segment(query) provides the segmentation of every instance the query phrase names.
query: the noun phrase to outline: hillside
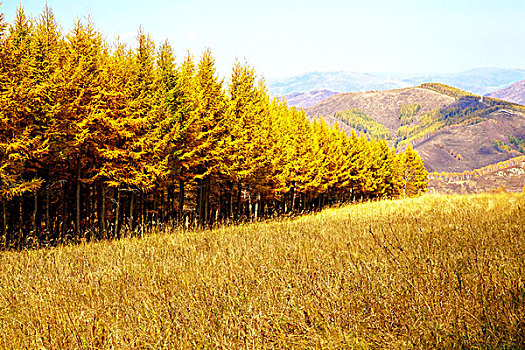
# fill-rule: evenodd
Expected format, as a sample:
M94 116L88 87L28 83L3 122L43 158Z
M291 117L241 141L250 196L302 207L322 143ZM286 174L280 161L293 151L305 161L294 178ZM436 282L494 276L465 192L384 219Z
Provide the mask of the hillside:
M463 194L484 192L489 191L502 191L519 192L525 190L525 156L511 158L511 159L471 171L466 171L459 173L452 173L448 172L438 173L430 173L429 182L430 192L447 193L459 193Z
M525 106L525 79L515 83L502 89L492 92L488 96L520 104Z
M380 127L384 126L390 133L386 138L393 144L403 147L407 142L411 142L414 147L420 154L428 171L460 172L475 169L506 160L525 152L525 107L492 98L483 98L450 86L439 84L423 84L418 87L378 92L354 93L344 93L333 96L306 110L309 116L328 116L332 124L334 118L347 130L350 125L369 134L370 137L384 137ZM368 122L364 124L363 120L373 120L376 124Z
M454 103L454 98L427 89L417 88L408 88L404 89L383 91L374 91L362 93L343 93L333 96L306 110L309 116L332 116L337 112L355 108L371 116L377 121L387 127L390 132L394 134L400 126L400 122L398 116L402 105L417 104L421 105L421 112L425 112L431 110L444 108Z
M525 236L523 230L525 194L495 194L470 196L426 196L410 199L361 203L298 218L191 232L167 226L143 237L18 252L0 252L0 349L297 349L481 349L520 349L525 341L522 325L525 318L524 287Z
M458 172L476 169L514 157L519 154L514 148L509 146L509 136L525 139L525 115L503 110L499 110L484 116L482 121L474 124L458 124L443 128L420 139L413 140L412 144L421 156L429 171L451 171ZM497 147L498 140L508 147Z
M311 107L322 101L327 98L339 93L327 90L316 90L308 92L300 93L294 93L283 96L286 100L288 105L299 108L306 108Z

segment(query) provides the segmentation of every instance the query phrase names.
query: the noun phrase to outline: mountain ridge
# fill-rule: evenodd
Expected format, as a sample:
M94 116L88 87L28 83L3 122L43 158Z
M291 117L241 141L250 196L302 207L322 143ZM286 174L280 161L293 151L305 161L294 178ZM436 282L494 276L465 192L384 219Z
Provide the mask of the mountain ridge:
M351 92L379 91L403 88L419 85L426 82L433 82L451 85L463 90L479 95L485 95L508 86L513 83L525 79L525 69L509 69L489 67L466 70L456 73L444 74L440 73L420 74L398 73L361 73L341 71L327 72L309 72L294 76L280 79L273 79L268 82L269 91L274 96L282 96L294 93L306 92L325 89L330 91Z
M286 101L289 106L293 106L299 108L305 108L312 107L325 99L334 95L338 94L340 92L336 92L324 89L325 90L316 90L308 92L299 92L288 94L283 97Z
M511 102L517 103L525 106L525 80L521 80L506 87L502 89L492 92L488 96L505 100Z
M416 87L392 90L360 93L343 93L332 96L305 110L310 119L323 116L330 125L337 123L347 131L356 127L370 137L376 137L378 128L382 126L388 128L390 144L403 147L410 142L421 156L429 172L459 172L468 171L500 162L525 153L525 107L494 98L478 96L443 84L423 84ZM365 120L374 121L375 125Z

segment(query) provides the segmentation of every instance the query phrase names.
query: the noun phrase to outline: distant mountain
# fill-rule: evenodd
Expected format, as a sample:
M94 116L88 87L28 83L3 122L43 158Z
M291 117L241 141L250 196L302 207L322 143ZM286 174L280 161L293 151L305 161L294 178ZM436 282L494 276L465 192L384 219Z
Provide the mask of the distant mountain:
M525 107L497 99L477 96L446 85L432 83L409 88L390 91L357 93L341 93L324 100L315 106L305 109L310 118L323 116L329 124L339 123L347 132L351 128L357 129L371 137L386 134L390 144L403 148L409 141L421 156L428 170L434 172L458 172L469 171L525 154Z
M433 74L416 77L408 77L401 80L412 85L417 85L428 82L440 83L453 86L465 91L480 95L484 95L503 88L517 81L525 79L525 70L521 69L484 68L478 68L454 74Z
M478 95L484 95L503 88L517 81L525 79L525 70L521 69L479 68L453 74L431 74L419 76L415 76L408 74L397 74L375 73L371 74L344 72L312 72L288 78L268 81L269 91L274 96L283 96L293 93L298 93L319 90L325 90L345 92L379 91L403 88L418 85L427 82L433 82L447 84Z
M339 93L327 90L315 90L317 91L294 93L284 96L289 106L293 106L299 108L304 108L311 107L315 105L325 99Z
M275 96L284 96L293 93L309 92L319 90L339 91L342 92L377 90L383 90L401 88L410 86L410 82L405 82L398 80L394 80L371 74L367 74L347 72L312 72L284 79L269 81L269 89L271 94Z
M515 83L502 89L496 91L489 94L488 96L496 98L523 105L525 105L525 79Z

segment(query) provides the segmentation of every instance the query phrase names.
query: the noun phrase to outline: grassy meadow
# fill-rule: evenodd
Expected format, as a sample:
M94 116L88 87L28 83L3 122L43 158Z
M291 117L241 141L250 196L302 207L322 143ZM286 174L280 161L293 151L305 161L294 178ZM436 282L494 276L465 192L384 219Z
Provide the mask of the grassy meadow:
M233 349L238 348L400 349L431 348L519 349L524 347L525 339L525 194L487 194L467 196L423 196L418 198L356 204L301 217L193 232L165 228L143 237L28 251L0 253L0 349L32 348L40 349L173 348Z

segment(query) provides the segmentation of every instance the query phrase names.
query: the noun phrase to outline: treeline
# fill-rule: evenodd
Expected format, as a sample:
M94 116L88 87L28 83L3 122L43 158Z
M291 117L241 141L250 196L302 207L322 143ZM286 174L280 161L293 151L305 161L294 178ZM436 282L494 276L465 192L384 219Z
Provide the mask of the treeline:
M90 23L78 21L69 33L62 34L51 11L47 6L37 20L30 19L20 8L13 23L8 25L0 18L0 238L4 248L57 243L67 240L119 237L122 232L134 232L162 222L177 222L189 226L207 226L216 222L247 220L256 217L269 217L291 212L315 210L329 204L350 200L413 195L425 190L428 176L419 157L411 148L398 154L383 141L369 141L364 137L348 136L337 127L330 128L322 121L309 122L305 114L268 95L264 83L248 65L236 63L227 84L217 76L212 54L207 50L196 63L190 53L176 65L172 49L166 41L157 48L148 35L139 29L136 48L132 49L120 43L109 46Z
M525 112L525 106L515 103L507 101L492 97L480 96L464 91L454 87L439 83L423 83L419 87L426 89L438 92L454 98L458 101L462 99L467 100L478 100L483 103L488 107L492 107L507 108L519 112Z

